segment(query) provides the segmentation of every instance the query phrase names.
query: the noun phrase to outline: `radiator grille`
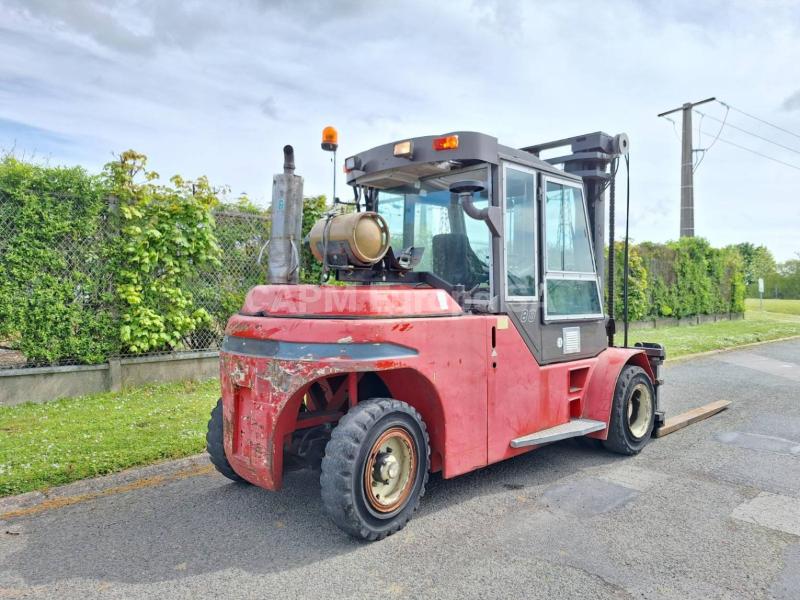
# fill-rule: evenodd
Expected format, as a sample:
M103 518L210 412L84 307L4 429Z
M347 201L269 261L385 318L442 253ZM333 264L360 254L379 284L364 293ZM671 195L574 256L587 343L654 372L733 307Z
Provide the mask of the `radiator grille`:
M563 354L579 353L581 348L580 331L580 327L565 327L562 334L563 338Z

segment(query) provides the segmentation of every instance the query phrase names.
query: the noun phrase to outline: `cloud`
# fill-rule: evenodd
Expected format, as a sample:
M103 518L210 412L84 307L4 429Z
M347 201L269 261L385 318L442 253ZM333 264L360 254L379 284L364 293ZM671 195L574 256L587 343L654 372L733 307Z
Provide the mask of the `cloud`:
M195 47L214 29L215 23L207 11L185 3L175 2L140 1L132 4L118 1L101 2L96 0L83 1L61 0L10 0L10 5L15 11L61 32L89 39L101 47L124 53L154 55L160 46L175 46L187 49Z
M796 91L796 92L785 99L781 106L783 110L788 111L793 111L800 110L800 90Z
M268 97L260 103L259 108L262 114L271 119L278 119L278 112L276 107L276 103L274 97Z
M250 0L246 4L253 4L263 11L277 15L282 19L293 20L297 22L323 24L335 21L350 20L356 17L372 16L387 9L391 10L390 6L384 6L372 0L339 0L332 2L325 0L303 0L302 5L295 0Z
M339 130L342 156L397 139L462 129L485 131L516 147L595 130L630 133L632 143L632 236L640 240L677 238L681 151L670 124L654 116L663 110L713 95L793 131L800 131L799 91L777 106L773 90L786 90L786 73L794 72L800 57L800 16L797 3L754 4L744 1L703 3L622 0L602 6L589 1L528 3L521 0L456 0L438 3L410 0L401 4L360 0L343 2L272 0L165 2L154 0L3 0L0 7L0 119L38 129L23 134L9 125L0 128L0 146L47 148L54 160L100 168L112 152L131 147L147 153L159 172L201 175L267 203L272 173L281 171L283 144L293 144L307 194L330 193L330 156L318 149L321 127L333 123ZM708 155L695 177L698 232L719 244L745 240L771 245L781 258L799 249L782 232L786 227L800 230L800 215L791 200L797 173L719 142ZM750 187L741 185L741 172L759 182L757 203ZM732 112L728 121L747 129L759 126ZM748 147L750 141L731 128L723 136ZM703 111L721 118L725 110L711 103Z

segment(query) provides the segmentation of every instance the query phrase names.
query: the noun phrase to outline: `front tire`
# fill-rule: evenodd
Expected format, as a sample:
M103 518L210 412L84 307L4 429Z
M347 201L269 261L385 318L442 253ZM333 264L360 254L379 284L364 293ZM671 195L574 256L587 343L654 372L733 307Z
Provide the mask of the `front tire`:
M320 481L324 510L339 528L354 537L372 541L382 539L404 527L418 507L427 483L430 463L430 452L428 436L423 420L417 411L408 404L389 398L375 398L360 403L349 411L334 429L325 450Z
M655 394L652 382L647 374L640 366L626 365L620 373L615 390L611 412L608 436L603 442L605 448L613 452L626 455L637 455L650 440L655 421Z

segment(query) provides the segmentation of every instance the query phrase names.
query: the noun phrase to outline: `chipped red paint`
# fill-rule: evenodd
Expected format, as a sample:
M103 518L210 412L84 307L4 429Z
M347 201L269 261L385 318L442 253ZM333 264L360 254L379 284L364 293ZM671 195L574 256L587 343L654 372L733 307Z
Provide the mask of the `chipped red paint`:
M376 372L393 396L414 406L424 418L431 441L431 467L449 478L527 451L531 448L512 449L509 442L514 438L562 423L579 416L608 422L614 387L621 368L629 361L644 367L652 377L648 361L640 350L611 348L592 358L539 367L513 325L496 331L496 348L491 348L491 329L499 323L496 315L433 316L390 318L407 301L405 292L416 293L432 291L392 286L387 292L402 299L383 304L367 297L368 291L360 287L358 305L367 311L383 310L388 312L365 315L384 318L295 318L236 315L229 320L225 334L240 337L311 343L391 343L414 349L418 354L400 358L368 360L345 358L286 360L221 352L224 440L227 457L237 473L252 483L268 489L279 489L282 483L283 451L297 425L302 400L313 383L352 373ZM265 304L277 306L265 296L278 294L282 299L296 297L284 290L314 286L261 286L250 293L245 313ZM327 412L347 410L345 392L356 387L346 379L335 392L326 384ZM323 287L327 296L352 289ZM572 383L583 381L583 386L570 386L570 371L578 371ZM370 290L374 296L388 293L381 287ZM322 422L329 419L321 413L312 417ZM603 430L592 436L602 438L607 434ZM287 313L299 316L306 308Z

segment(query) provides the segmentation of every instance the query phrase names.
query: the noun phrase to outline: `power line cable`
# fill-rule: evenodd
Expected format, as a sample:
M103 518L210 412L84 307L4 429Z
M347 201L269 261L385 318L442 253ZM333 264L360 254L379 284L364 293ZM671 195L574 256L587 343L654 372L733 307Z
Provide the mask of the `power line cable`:
M709 146L701 150L702 153L697 163L693 168L694 173L703 161L707 153L714 145L718 141L721 134L726 125L727 119L729 114L729 110L726 106L726 111L722 121L720 121L721 125L716 135ZM701 119L698 130L698 134L702 133L702 119L706 116L702 113L696 110L694 111L701 115Z
M730 123L726 125L731 128L752 136L781 148L795 153L800 155L800 150L787 146L765 137ZM715 121L725 123L717 118L710 115L706 115L700 111L694 110L697 114Z
M677 140L680 142L681 140L680 136L677 131L676 124L675 120L665 116L661 118L663 118L668 121L672 124L673 132Z
M693 164L692 171L695 172L703 160L705 156L706 151L701 147L697 149L692 148L692 152ZM703 116L701 113L700 119L697 126L697 134L698 146L703 146L702 145L702 128ZM695 153L698 153L699 158L694 162Z
M730 145L746 151L772 161L797 170L800 171L800 166L792 164L770 156L761 153L751 148L746 147L720 137L719 141ZM711 135L709 132L703 132L707 135Z
M709 146L705 148L706 152L711 149L718 140L723 130L726 125L729 112L729 110L726 106L726 112L724 116L722 121L719 121L719 119L713 119L721 122L721 126L716 135Z
M733 110L751 118L781 131L788 134L800 139L800 134L798 134L782 127L774 124L761 118L744 111L726 103L720 100L716 100L722 105L728 107Z
M701 116L700 120L697 127L698 135L698 146L702 146L701 140L702 128L702 124L704 116L703 114L698 111L693 111L695 112Z

